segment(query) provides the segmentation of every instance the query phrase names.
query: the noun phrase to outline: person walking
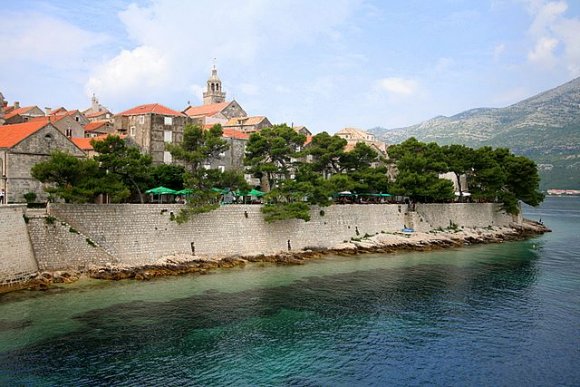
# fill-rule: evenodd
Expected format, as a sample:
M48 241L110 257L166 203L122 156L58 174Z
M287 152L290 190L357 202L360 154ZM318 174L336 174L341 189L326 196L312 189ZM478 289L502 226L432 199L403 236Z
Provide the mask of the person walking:
M0 205L5 203L5 190L3 189L1 190L0 191Z

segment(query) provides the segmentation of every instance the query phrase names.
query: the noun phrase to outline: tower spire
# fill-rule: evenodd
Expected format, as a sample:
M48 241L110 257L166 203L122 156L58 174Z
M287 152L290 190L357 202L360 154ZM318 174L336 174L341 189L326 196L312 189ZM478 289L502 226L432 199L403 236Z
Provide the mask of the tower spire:
M203 95L204 105L211 104L220 103L225 101L225 92L222 91L222 85L221 81L218 76L215 62L217 61L214 57L214 63L211 72L211 74L207 82L207 88Z

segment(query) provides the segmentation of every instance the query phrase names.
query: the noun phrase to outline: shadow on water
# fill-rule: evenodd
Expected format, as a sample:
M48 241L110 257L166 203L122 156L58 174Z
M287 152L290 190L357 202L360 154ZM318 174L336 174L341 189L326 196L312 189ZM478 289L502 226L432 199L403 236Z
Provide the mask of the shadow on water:
M326 384L361 377L356 370L349 370L360 356L367 357L369 364L391 356L390 365L396 364L397 350L401 356L409 350L421 348L433 340L451 339L456 332L480 329L487 324L482 318L492 322L499 315L510 321L504 310L507 306L518 308L522 329L526 329L526 315L532 310L527 289L534 284L537 274L535 253L531 253L526 243L511 246L509 257L484 257L473 265L419 264L408 267L370 270L301 279L288 285L246 290L234 293L211 292L166 302L132 302L90 311L74 317L81 328L73 332L0 354L0 383L93 385L102 384L130 385L140 381L146 384L181 384L264 383L272 380L291 385ZM383 371L365 370L367 381L379 381ZM243 367L252 365L255 360L263 364L249 372ZM1 324L0 329L17 329L19 325ZM303 358L297 358L298 348L304 349ZM361 333L371 326L373 334ZM280 357L287 360L287 365L280 364Z

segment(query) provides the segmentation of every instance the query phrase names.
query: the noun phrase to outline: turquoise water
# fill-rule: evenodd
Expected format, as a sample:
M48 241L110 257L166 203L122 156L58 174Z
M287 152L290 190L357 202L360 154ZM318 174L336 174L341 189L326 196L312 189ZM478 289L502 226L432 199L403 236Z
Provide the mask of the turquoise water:
M147 282L109 282L87 281L45 292L19 292L0 296L0 385L289 385L293 386L412 385L580 385L580 200L576 198L549 198L540 209L524 209L528 218L541 219L555 232L527 241L423 253L329 257L300 266L251 265L245 268L220 271L209 275L168 278Z

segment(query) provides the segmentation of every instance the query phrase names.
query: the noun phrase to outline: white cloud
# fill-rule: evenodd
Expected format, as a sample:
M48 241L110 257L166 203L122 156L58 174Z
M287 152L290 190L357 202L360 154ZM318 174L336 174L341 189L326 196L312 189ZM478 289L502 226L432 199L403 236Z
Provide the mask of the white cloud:
M104 66L100 67L89 80L86 87L87 95L94 93L100 96L102 100L113 100L122 99L140 89L148 91L155 90L159 91L163 89L170 77L170 69L167 62L162 53L158 52L155 48L145 46L141 46L131 51L124 50Z
M558 45L559 41L553 38L541 37L536 43L536 45L533 50L528 53L528 59L532 62L538 63L546 67L553 67L557 61L555 56L554 51Z
M0 63L7 62L27 62L31 61L59 68L68 68L81 64L91 56L90 50L109 41L109 37L104 34L89 32L60 19L42 14L16 13L10 13L2 16L2 32L0 36L0 45L5 55L0 55Z
M144 94L155 94L160 102L175 98L192 99L190 87L186 86L200 82L200 78L207 76L212 59L216 57L220 75L229 69L249 68L253 70L259 66L272 66L272 58L283 55L295 45L312 45L321 38L332 41L340 38L337 26L346 20L359 0L323 1L275 1L258 0L241 3L235 0L185 2L181 0L153 0L145 5L132 4L119 15L130 39L136 46L104 62L91 76L86 89L99 88L99 95L107 93L119 102L130 103L139 99ZM251 86L240 84L239 91L250 96L257 94L260 85ZM164 88L157 83L150 84L151 77L165 82ZM133 100L120 97L134 95ZM230 70L230 83L233 77Z
M572 76L576 76L580 75L580 30L580 19L566 16L568 5L566 1L527 0L528 9L533 18L532 22L529 29L529 33L533 40L533 46L528 53L528 58L530 62L546 67L553 67L559 65L565 68Z
M411 79L406 79L398 77L391 77L387 78L383 78L376 83L378 87L392 95L403 96L410 96L416 93L418 89L418 81Z

